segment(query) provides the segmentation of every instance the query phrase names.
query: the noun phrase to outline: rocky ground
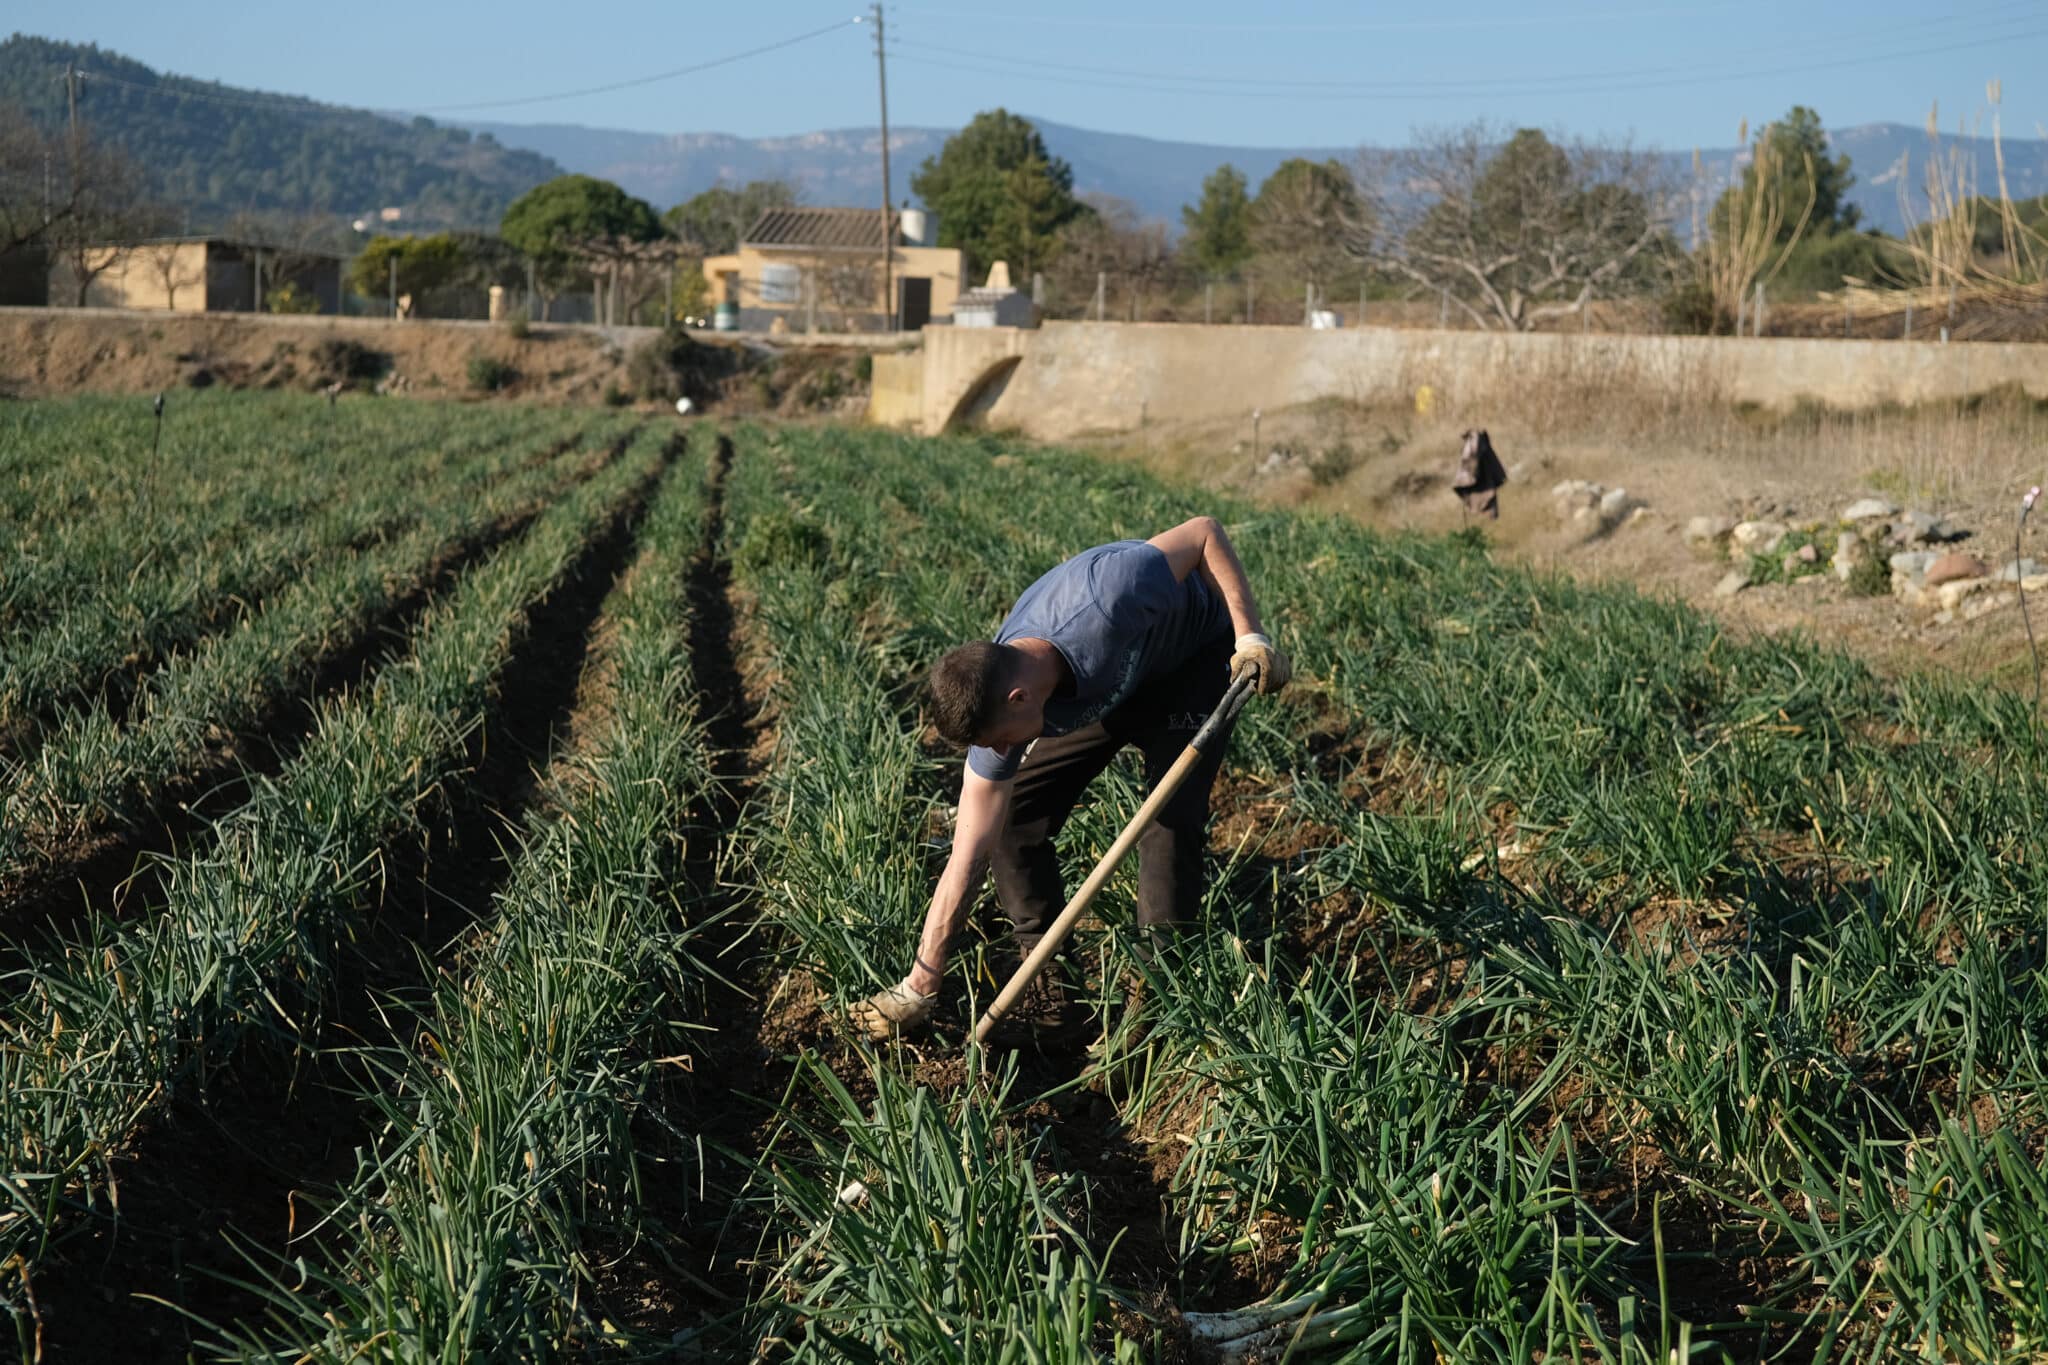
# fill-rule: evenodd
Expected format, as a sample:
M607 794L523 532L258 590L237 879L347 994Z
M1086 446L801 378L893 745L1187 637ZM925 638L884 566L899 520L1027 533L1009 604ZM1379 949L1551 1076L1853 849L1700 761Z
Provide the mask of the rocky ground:
M1484 525L1502 553L1531 564L1681 597L1744 631L1801 632L1854 650L1885 670L1933 669L1982 676L2031 689L2035 670L2019 602L2025 593L2036 628L2048 632L2048 509L2036 513L2017 551L2014 536L2025 491L2048 480L2048 411L2016 395L1940 409L1859 414L1653 411L1566 413L1525 427L1510 414L1421 414L1329 404L1263 417L1256 447L1247 427L1165 427L1101 443L1106 450L1257 498L1338 509L1376 526L1442 531L1465 524L1465 513L1450 489L1465 425L1487 425L1509 475L1498 520Z

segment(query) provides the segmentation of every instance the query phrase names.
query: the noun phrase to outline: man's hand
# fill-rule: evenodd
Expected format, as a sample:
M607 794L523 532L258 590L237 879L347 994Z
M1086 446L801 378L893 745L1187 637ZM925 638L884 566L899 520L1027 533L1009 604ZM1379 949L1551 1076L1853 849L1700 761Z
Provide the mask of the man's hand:
M1264 634L1246 634L1238 637L1235 651L1230 662L1230 672L1232 680L1248 674L1254 679L1254 691L1261 695L1271 695L1280 691L1291 678L1291 666L1285 655L1278 651Z
M885 988L850 1008L848 1018L874 1041L881 1042L920 1031L929 1023L937 1000L937 993L924 994L914 990L907 978L904 982Z

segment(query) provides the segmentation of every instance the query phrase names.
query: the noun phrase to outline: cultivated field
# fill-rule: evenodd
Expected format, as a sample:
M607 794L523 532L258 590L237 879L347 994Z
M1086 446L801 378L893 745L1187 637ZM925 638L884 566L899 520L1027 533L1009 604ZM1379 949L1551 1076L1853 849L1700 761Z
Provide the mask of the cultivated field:
M2043 1175L2047 774L2027 700L2003 691L1885 678L1816 646L1733 640L1690 609L1497 564L1477 536L1380 536L1341 519L1251 507L1090 458L985 439L700 425L566 411L203 395L178 405L154 460L145 403L105 400L0 407L5 825L0 844L0 1297L24 1359L470 1360L565 1356L902 1361L1994 1359L2048 1352L2048 1181ZM1097 1027L983 1055L963 1035L992 990L990 942L970 944L933 1038L872 1050L835 1023L838 1007L899 976L941 859L957 768L920 723L915 684L939 651L986 631L1029 579L1082 545L1158 530L1198 510L1225 517L1299 680L1246 713L1218 792L1208 921L1148 961L1131 951L1131 871L1111 882L1079 952ZM1138 773L1113 767L1064 835L1077 874L1136 806Z

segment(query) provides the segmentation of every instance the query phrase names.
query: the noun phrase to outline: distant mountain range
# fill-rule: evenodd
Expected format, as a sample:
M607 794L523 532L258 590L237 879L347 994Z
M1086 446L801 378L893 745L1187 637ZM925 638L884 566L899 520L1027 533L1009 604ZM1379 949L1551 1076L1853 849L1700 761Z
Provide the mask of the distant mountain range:
M753 140L719 133L656 134L568 125L476 122L450 127L425 118L371 112L158 73L138 62L98 48L17 35L0 43L0 106L19 103L38 124L54 129L66 118L64 82L54 78L74 59L87 73L82 114L89 130L128 150L146 170L154 194L191 212L194 228L212 226L242 210L361 215L390 206L403 210L395 225L494 227L512 198L565 170L602 176L663 209L715 184L779 177L796 184L807 203L869 206L881 199L879 130L859 127ZM1352 160L1357 146L1245 148L1170 141L1088 130L1034 117L1050 150L1073 166L1077 191L1113 195L1178 228L1180 208L1198 197L1203 178L1226 161L1245 173L1253 188L1286 158ZM1868 224L1898 233L1905 227L1898 194L1902 165L1915 183L1926 156L1925 134L1915 127L1886 123L1833 130L1831 143L1851 157L1855 183L1848 195ZM895 127L890 131L894 197L907 200L911 174L943 146L951 128ZM2048 194L2048 141L2012 139L2005 142L2006 182L2016 198ZM1991 192L1997 181L1989 139L1952 138L1943 143L1974 156L1980 191ZM1701 150L1710 192L1727 183L1739 149ZM1690 149L1666 155L1674 182L1690 176Z
M572 170L610 179L660 207L675 203L713 184L772 178L794 182L808 203L866 206L880 201L880 140L878 128L852 128L754 140L718 133L653 134L565 125L473 124L504 145L536 151ZM1111 195L1133 203L1142 215L1179 226L1180 208L1198 198L1202 179L1226 161L1245 173L1253 189L1283 161L1295 157L1351 163L1359 146L1252 148L1168 141L1083 129L1032 116L1050 151L1070 162L1077 191ZM1905 228L1898 192L1900 167L1907 164L1916 182L1928 148L1924 130L1885 122L1834 130L1829 135L1835 150L1848 153L1856 180L1847 197L1862 210L1863 224L1898 234ZM937 155L952 128L891 127L893 193L899 202L909 197L909 179L926 157ZM2007 183L2015 199L2048 193L2048 141L2006 140ZM1980 191L1993 192L1996 176L1990 139L1944 137L1943 144L1974 156ZM1740 150L1726 147L1700 151L1709 197L1727 184ZM1691 176L1691 152L1664 153L1674 184Z

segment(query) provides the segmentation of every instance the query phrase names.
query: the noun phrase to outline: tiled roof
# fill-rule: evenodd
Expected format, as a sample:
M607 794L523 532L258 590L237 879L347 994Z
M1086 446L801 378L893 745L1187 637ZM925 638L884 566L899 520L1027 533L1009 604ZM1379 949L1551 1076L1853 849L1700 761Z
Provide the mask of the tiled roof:
M879 210L838 207L792 207L766 210L741 240L743 244L757 246L797 246L842 249L880 250ZM891 241L895 240L900 215L892 211L889 226Z

